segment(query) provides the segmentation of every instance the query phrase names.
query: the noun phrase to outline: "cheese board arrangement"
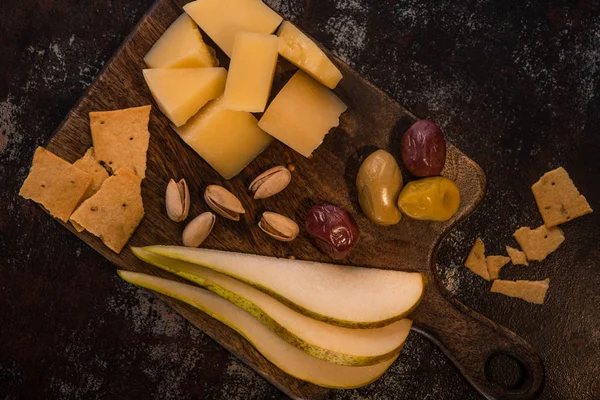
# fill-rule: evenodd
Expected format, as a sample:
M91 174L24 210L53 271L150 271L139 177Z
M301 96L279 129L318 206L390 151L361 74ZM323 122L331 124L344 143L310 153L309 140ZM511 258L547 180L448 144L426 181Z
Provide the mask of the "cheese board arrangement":
M292 398L312 399L325 397L329 390L362 387L379 378L397 360L410 331L422 334L439 346L476 390L489 399L534 399L543 387L544 369L536 352L518 336L468 309L449 295L436 273L436 249L451 227L474 211L485 193L485 175L478 165L445 139L439 127L433 121L421 120L259 0L157 0L64 121L46 147L36 150L30 173L21 190L21 196L36 201L76 235L117 266L120 278L152 291L191 322ZM514 388L495 382L488 370L491 359L507 354L522 366L522 378Z

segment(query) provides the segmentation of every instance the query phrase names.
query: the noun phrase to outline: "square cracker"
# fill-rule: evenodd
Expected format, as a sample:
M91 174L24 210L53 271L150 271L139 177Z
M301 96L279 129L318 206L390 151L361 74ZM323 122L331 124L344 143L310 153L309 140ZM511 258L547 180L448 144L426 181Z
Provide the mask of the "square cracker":
M560 167L543 175L531 188L537 203L538 208L546 226L550 228L587 214L593 211L585 198L577 189L564 168Z
M562 231L559 227L548 228L544 225L543 225L533 230L527 227L521 227L512 235L517 241L525 254L528 260L540 261L545 259L548 255L556 250L565 239Z
M66 223L93 181L91 175L77 168L68 162L39 146L35 151L31 168L28 176L22 186L19 193L22 197L32 200L42 205L50 214Z
M106 179L99 191L91 197L83 202L79 208L71 215L71 220L78 224L88 231L101 239L114 252L119 253L125 245L139 224L144 215L143 203L141 193L141 178L137 176L130 170L125 168L117 171L115 175Z
M473 272L478 275L487 280L491 280L488 271L485 254L485 248L484 244L480 238L477 238L474 245L469 254L464 264L468 268Z
M128 168L141 178L145 178L146 162L146 155L149 143L149 136L148 125L151 105L131 108L121 110L89 113L91 133L95 155L97 160L113 171L117 171L122 168Z
M487 256L486 261L488 272L489 278L492 280L498 279L501 268L505 266L510 261L510 257L500 256Z
M520 298L526 301L537 304L543 304L549 285L550 280L547 279L543 281L535 281L519 280L515 281L495 280L492 285L490 292L499 293L512 297Z
M517 265L522 265L529 266L525 253L517 249L513 248L509 246L506 246L506 250L511 260L512 264Z

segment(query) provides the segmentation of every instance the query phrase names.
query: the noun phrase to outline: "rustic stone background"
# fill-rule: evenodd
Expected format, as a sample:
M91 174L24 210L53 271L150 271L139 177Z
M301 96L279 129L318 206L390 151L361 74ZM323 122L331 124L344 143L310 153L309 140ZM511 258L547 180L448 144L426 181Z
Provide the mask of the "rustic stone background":
M546 305L536 306L488 292L489 285L460 266L475 237L482 237L490 254L501 254L516 227L542 223L528 187L547 170L563 165L595 209L600 210L600 139L597 126L600 121L600 7L596 1L518 0L495 1L439 0L267 0L270 5L295 22L419 116L439 122L449 139L481 165L488 176L488 193L477 213L451 233L440 248L439 271L448 289L468 306L523 336L539 350L547 369L547 383L542 399L600 399L600 219L597 213L565 225L566 243L547 260L527 268L508 266L503 273L507 279L552 279ZM33 204L16 197L36 146L43 145L153 0L3 0L0 4L0 308L0 398L5 399L221 399L278 399L281 393L145 291L127 285L116 277L113 267ZM331 393L333 399L475 399L479 398L441 353L418 335L412 334L401 358L381 380L364 389Z

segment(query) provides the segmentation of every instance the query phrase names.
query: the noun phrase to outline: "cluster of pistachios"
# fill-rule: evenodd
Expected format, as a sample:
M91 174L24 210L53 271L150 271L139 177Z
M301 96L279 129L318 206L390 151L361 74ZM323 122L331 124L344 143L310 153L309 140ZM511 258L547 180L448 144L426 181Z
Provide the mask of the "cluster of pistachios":
M187 224L182 235L182 241L185 246L198 247L211 233L217 218L215 214L234 221L239 221L242 215L246 212L240 200L230 191L220 185L208 185L204 192L204 199L207 205L213 212L205 212L199 215ZM291 174L289 169L284 166L277 166L266 171L257 177L250 185L249 189L253 194L254 199L263 199L273 196L286 188L291 181ZM172 178L167 186L165 201L167 214L172 221L179 222L183 221L188 217L190 205L190 196L188 187L184 178L176 183ZM292 241L299 235L299 225L286 216L269 211L263 213L258 225L261 230L274 239L281 241Z

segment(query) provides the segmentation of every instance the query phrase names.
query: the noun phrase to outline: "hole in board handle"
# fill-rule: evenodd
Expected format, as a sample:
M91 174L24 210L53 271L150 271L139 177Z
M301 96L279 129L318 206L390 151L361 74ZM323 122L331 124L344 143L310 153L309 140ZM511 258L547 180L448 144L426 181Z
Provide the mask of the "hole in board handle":
M514 392L527 389L524 386L528 384L528 369L522 360L517 356L508 352L499 351L490 355L486 362L485 369L485 375L489 381L502 387L508 391Z

